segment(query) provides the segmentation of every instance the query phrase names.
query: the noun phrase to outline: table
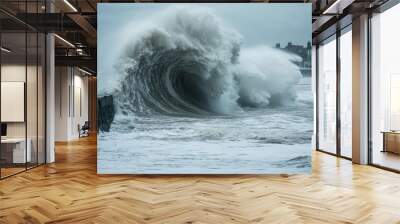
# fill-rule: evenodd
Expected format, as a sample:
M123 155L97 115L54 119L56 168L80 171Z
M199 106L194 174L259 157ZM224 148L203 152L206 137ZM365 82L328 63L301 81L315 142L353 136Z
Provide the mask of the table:
M400 154L400 131L384 131L380 133L383 133L383 148L382 152L389 152L393 153Z
M22 163L31 162L31 139L27 139L23 138L8 138L4 139L1 139L1 147L2 152L1 153L2 159L5 159L7 162L17 164ZM26 149L27 149L25 152L25 146L26 142L28 143Z

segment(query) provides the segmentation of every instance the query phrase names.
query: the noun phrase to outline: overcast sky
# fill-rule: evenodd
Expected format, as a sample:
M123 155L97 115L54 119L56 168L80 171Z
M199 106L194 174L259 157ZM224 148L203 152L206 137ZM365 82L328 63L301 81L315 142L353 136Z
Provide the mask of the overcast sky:
M311 41L311 4L306 4L302 3L296 4L241 3L213 3L201 3L195 4L187 4L191 7L200 6L210 8L218 16L227 23L234 27L243 37L243 42L244 46L267 44L273 46L279 42L284 47L289 41L295 44L306 45L308 41ZM98 66L101 86L101 73L111 73L112 69L113 63L120 53L121 47L118 43L122 43L121 38L126 36L126 27L136 22L140 22L156 14L162 10L172 5L177 5L177 3L144 3L128 4L104 3L98 5Z

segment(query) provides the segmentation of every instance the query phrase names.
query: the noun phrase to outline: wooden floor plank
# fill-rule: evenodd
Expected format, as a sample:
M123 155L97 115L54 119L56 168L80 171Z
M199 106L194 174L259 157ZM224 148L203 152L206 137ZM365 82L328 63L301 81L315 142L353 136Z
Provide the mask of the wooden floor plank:
M348 161L318 152L313 152L313 173L309 175L169 175L148 176L144 175L96 175L96 137L92 136L75 142L56 144L56 163L43 166L0 181L0 223L147 223L305 223L400 223L400 175L368 166L355 165Z

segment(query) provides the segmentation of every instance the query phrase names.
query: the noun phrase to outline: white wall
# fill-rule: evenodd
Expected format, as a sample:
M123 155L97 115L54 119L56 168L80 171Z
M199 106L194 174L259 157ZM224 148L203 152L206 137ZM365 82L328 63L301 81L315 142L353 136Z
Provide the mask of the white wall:
M82 72L81 74L80 72L78 76L75 72L73 85L74 87L74 96L72 96L74 100L73 108L71 108L72 112L71 127L72 127L71 134L72 138L75 138L79 137L79 134L77 126L79 125L83 125L85 121L88 121L88 77L86 76L81 76Z
M36 66L14 63L12 64L2 64L1 69L2 82L24 82L26 85L26 107L24 101L22 107L18 108L12 108L3 106L1 109L3 113L22 113L23 117L26 111L26 120L23 118L21 122L7 122L7 137L12 138L24 138L25 134L29 140L31 150L32 160L34 163L38 157L40 163L44 163L45 155L44 157L45 149L45 122L44 107L45 105L44 74L41 66ZM7 95L2 95L2 98L8 98ZM24 94L24 90L20 90L20 94ZM2 88L2 94L5 94ZM11 110L21 110L19 111L13 111Z
M25 64L23 65L13 64L10 64L6 65L2 65L1 68L1 81L12 81L25 82L26 70ZM25 122L11 122L7 123L7 133L8 137L25 137ZM7 108L1 108L1 110L7 110ZM28 70L32 69L28 66Z
M32 66L28 66L16 64L6 64L1 66L1 81L4 82L14 82L14 81L26 83L26 72L28 72L28 77L29 85L36 85L36 80L31 80L30 75L32 74L36 74L36 67ZM37 118L36 113L32 113L33 110L36 111L36 88L27 88L27 106L30 106L30 109L27 108L27 118L29 123L28 126L28 138L31 130L36 130L36 120ZM7 122L8 126L7 127L7 133L8 137L25 137L25 130L26 122ZM7 110L7 108L1 108L1 110ZM34 124L30 123L34 121ZM21 109L24 110L24 108Z
M69 67L56 67L56 76L55 107L55 122L56 124L55 141L67 141L79 138L78 125L83 125L88 119L88 77L84 76L84 74L75 68Z
M69 110L68 112L69 105L68 101L69 101L68 89L70 84L69 69L66 67L56 67L55 70L55 141L64 141L68 140L68 124Z

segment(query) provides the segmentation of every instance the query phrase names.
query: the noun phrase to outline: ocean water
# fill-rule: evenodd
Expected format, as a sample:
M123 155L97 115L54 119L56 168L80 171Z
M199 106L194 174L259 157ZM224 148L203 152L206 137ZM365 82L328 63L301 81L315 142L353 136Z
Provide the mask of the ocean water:
M114 123L110 132L103 132L99 134L98 169L98 173L105 174L250 174L289 173L309 173L311 166L311 138L313 131L313 104L311 90L310 77L302 79L296 87L298 96L293 105L270 108L245 109L233 115L225 116L178 117L161 115L141 116L122 119Z
M116 82L99 82L99 95L111 95L113 101L111 110L102 110L106 122L112 120L110 130L104 130L99 133L98 144L98 173L161 174L240 174L265 173L302 173L310 171L311 138L313 130L313 102L310 77L303 77L296 63L300 61L300 57L264 44L254 44L244 38L240 31L232 26L210 8L184 6L168 8L147 19L145 23L137 23L127 34L129 38L117 64L113 65L116 69L115 73L104 74L100 71L100 80L112 80Z

